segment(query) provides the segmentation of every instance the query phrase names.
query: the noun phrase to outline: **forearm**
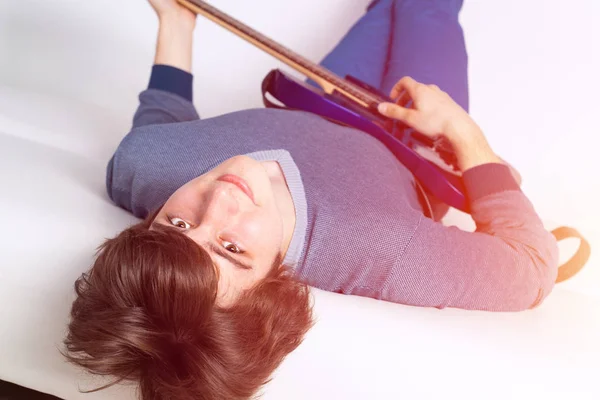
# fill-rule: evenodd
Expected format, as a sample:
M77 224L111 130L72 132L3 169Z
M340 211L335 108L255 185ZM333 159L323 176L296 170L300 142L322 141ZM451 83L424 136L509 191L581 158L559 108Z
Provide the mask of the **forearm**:
M464 172L470 169L484 164L493 163L498 163L506 165L509 169L513 177L519 186L521 185L521 177L517 170L511 165L501 158L497 156L490 146L482 132L477 128L472 128L472 133L460 135L452 134L452 143L455 149L460 170Z
M164 15L159 18L159 29L154 63L156 64L173 66L187 72L191 73L192 61L192 52L194 24L171 15Z
M520 187L521 183L521 177L517 170L510 164L495 154L488 145L473 145L468 155L462 155L460 164L463 165L461 169L463 172L475 167L485 164L492 163L497 163L506 165L509 169L513 178Z
M504 164L508 166L513 177L519 186L521 186L522 181L521 176L517 170L510 164L504 160L502 158L498 157Z

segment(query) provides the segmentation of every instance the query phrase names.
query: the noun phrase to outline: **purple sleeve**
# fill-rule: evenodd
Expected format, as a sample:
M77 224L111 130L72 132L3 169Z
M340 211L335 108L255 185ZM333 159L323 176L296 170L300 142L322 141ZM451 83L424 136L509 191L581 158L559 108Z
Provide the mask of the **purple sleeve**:
M424 217L420 220L409 245L400 257L382 292L382 299L407 304L440 308L449 307L494 311L517 311L535 307L551 292L557 275L558 263L558 246L552 234L546 230L527 197L521 192L508 167L502 164L490 163L470 169L463 174L472 210L472 215L477 227L475 232L467 232L455 227L448 227Z
M139 104L133 118L133 125L132 130L142 126L198 120L199 116L191 100L192 96L192 75L174 67L163 65L154 65L148 88L139 95ZM131 130L125 137L107 164L106 175L106 187L109 197L117 204L126 209L131 210L131 194L126 190L121 190L113 185L114 172L119 170L115 168L115 158L124 143L129 137Z
M148 125L190 121L200 119L192 102L192 75L187 72L171 66L163 65L154 65L153 67L148 89L142 92L139 97L140 102L133 119L133 128Z

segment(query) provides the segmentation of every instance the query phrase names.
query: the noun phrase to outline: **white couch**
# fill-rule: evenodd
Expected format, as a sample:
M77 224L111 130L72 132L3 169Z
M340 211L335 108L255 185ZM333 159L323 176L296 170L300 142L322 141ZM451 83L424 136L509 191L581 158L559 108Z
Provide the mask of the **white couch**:
M600 59L594 39L599 37L600 4L594 0L466 0L462 18L469 50L472 113L485 130L494 149L522 172L523 188L550 229L562 224L576 226L592 243L592 257L584 270L570 281L559 285L538 309L520 313L491 313L418 308L314 290L318 323L300 347L286 359L264 391L266 399L538 399L599 399L600 314L599 219L596 197L600 192L592 166L597 164L597 123ZM58 351L64 336L76 278L89 267L96 245L136 220L110 202L104 190L105 165L123 135L128 131L138 92L146 86L153 55L156 21L145 1L0 0L0 218L3 222L0 237L0 379L69 399L133 399L135 386L121 386L91 394L80 394L78 389L90 389L102 382L65 363ZM203 117L260 105L259 83L267 71L282 64L200 17L196 36L194 65L196 106ZM318 62L363 11L369 0L308 0L301 2L215 0L211 3ZM472 230L472 220L453 211L444 222ZM561 246L564 261L574 246Z

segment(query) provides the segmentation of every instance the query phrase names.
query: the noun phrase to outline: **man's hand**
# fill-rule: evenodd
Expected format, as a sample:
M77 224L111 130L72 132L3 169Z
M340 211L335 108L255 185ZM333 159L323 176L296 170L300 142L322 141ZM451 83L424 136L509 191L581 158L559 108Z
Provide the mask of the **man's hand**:
M153 9L154 9L160 20L167 19L176 20L194 29L196 20L196 15L191 11L177 2L176 0L148 0Z
M435 139L441 135L446 137L452 145L456 154L459 168L463 172L478 165L489 163L504 163L501 159L493 152L480 128L471 118L467 112L455 102L450 96L435 85L427 85L420 83L409 77L404 77L391 89L390 97L396 99L396 103L381 103L378 110L382 115L399 120L423 134ZM413 102L412 108L404 107L398 104L406 104L410 98Z
M466 111L459 106L450 96L435 85L427 85L420 83L409 77L404 77L398 81L391 91L390 97L396 99L396 104L390 103L381 103L378 110L384 115L400 120L425 135L434 138L440 135L444 135L452 142L467 139L481 131ZM406 108L399 105L406 104L411 98L413 102L413 108Z

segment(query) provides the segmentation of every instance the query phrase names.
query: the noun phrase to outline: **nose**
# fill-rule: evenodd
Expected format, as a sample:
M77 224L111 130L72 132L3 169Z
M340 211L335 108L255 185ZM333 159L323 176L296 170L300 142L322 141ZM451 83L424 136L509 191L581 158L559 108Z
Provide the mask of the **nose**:
M212 188L205 193L203 204L204 204L204 209L202 215L202 223L208 223L221 222L226 221L236 216L239 210L239 205L232 193L236 188L225 182L218 181Z

